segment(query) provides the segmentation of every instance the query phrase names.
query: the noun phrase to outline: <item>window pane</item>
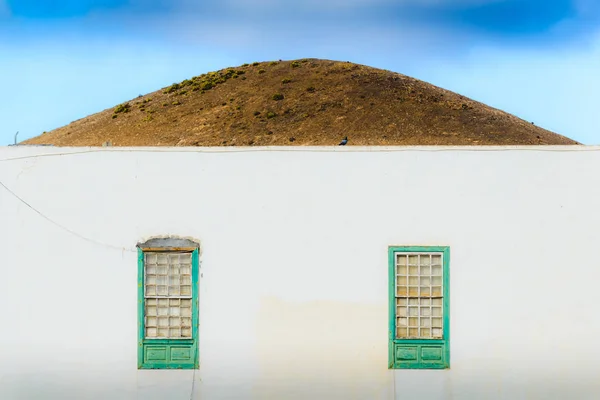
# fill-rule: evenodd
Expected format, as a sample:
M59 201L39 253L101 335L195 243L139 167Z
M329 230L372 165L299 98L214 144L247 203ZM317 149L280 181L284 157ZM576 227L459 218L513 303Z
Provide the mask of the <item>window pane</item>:
M397 272L395 272L399 275L406 275L408 270L406 269L408 268L404 265L400 265L402 266L397 266Z
M191 315L191 309L190 307L186 307L182 306L180 310L180 315L183 317L190 317Z
M159 305L158 310L158 315L163 316L165 316L169 314L168 307L167 305Z
M159 285L161 286L157 286L157 295L162 296L166 296L168 292L167 290L167 286L165 285Z
M181 289L181 295L184 296L191 296L192 294L191 286L189 285L182 285L180 291Z
M182 265L180 269L180 274L183 275L191 275L191 265Z
M156 286L154 285L147 285L146 288L146 295L149 296L156 296L157 292Z
M180 278L180 284L183 285L191 285L192 281L191 280L191 276L187 275L189 276L182 275Z
M164 265L159 264L158 266L157 264L157 274L162 275L167 275L168 271L168 265L166 264L162 264Z
M167 276L163 275L159 275L155 277L157 285L167 285Z

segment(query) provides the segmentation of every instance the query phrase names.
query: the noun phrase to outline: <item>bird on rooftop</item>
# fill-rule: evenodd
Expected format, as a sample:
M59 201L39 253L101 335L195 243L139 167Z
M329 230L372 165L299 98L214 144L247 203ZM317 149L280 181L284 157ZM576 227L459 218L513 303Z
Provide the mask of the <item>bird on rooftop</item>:
M348 138L346 137L338 144L341 146L346 145L348 141Z

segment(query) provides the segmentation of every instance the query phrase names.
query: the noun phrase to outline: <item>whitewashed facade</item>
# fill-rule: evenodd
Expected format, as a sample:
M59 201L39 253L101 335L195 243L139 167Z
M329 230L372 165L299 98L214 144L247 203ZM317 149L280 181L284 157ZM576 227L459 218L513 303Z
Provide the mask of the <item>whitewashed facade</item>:
M0 399L365 399L600 399L600 348L595 344L600 334L600 228L600 147L451 147L407 148L400 147L178 148L60 148L17 146L0 148L0 313ZM199 370L138 370L138 243L160 236L184 237L199 242ZM388 370L388 246L448 246L450 250L450 368L441 370Z

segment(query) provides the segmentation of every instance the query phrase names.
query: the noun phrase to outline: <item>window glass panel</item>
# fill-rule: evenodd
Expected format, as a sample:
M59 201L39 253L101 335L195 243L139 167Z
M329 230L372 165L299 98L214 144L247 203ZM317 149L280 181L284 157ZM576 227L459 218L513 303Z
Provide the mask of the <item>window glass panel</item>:
M408 336L408 332L407 328L401 327L397 327L396 332L396 336L399 338L405 338Z
M164 265L159 264L156 269L157 273L157 274L162 275L167 275L168 273L168 265L164 264Z
M165 285L160 285L158 286L157 287L157 295L160 296L167 296L168 291L167 290L167 286Z

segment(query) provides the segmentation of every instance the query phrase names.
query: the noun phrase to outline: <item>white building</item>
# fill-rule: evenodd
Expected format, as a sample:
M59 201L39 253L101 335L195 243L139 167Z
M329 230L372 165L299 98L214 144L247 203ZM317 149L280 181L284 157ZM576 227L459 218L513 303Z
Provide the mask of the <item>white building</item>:
M596 251L600 246L600 147L453 147L117 148L66 148L17 146L0 148L0 316L0 399L7 399L367 399L600 399L600 311L600 265Z

